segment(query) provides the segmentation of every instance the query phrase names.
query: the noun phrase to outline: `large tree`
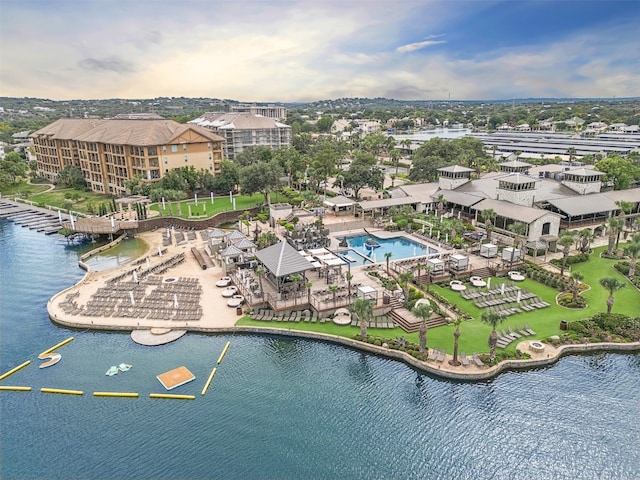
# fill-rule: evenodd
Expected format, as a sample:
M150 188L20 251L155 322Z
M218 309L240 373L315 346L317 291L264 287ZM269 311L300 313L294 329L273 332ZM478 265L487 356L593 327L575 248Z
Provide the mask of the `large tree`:
M227 160L226 160L221 163L221 170L219 174L215 176L214 183L214 191L219 192L227 193L230 191L234 191L240 182L240 167L237 163Z
M83 175L82 171L78 168L71 165L67 165L60 171L56 177L57 184L66 187L78 189L82 189L86 188L86 182Z
M249 195L258 192L263 193L265 197L265 201L270 205L270 193L279 187L280 179L283 173L278 161L272 160L268 162L260 162L242 167L240 171L240 182L242 193Z
M258 146L252 146L243 148L242 152L235 155L234 161L240 165L245 166L257 163L258 162L267 162L272 159L273 151L269 146L260 145Z
M570 249L574 242L574 232L570 231L563 231L558 239L557 244L563 247L562 252L561 275L564 275L566 264L570 251Z

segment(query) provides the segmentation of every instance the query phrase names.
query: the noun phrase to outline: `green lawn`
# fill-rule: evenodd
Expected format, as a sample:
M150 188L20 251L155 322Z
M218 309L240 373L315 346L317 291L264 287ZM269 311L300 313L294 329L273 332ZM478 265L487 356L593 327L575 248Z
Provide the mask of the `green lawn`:
M194 198L177 202L166 202L163 210L162 203L150 205L150 210L160 211L162 216L172 216L186 219L193 218L208 218L218 213L235 210L242 210L253 208L264 204L264 195L260 194L253 195L234 195L235 205L235 209L233 203L228 196L215 196L212 204L210 196L203 196L198 198L198 203L196 206ZM272 194L272 202L277 202L277 196ZM191 210L191 217L188 216Z
M615 304L612 312L635 316L640 315L640 292L618 272L613 267L615 261L600 258L600 254L606 247L599 247L590 257L590 261L573 266L575 271L580 271L584 276L584 282L592 288L582 294L588 301L588 308L581 310L571 310L559 306L554 302L558 291L534 281L527 279L518 285L528 289L550 304L550 307L509 316L499 328L527 323L537 334L535 338L543 338L561 333L560 324L562 320L573 321L606 311L606 300L608 293L599 283L599 279L608 276L614 276L625 282L627 286L615 294ZM468 353L477 352L488 352L488 339L491 329L480 321L483 309L476 307L472 301L463 299L460 294L451 290L446 286L441 287L433 285L431 289L458 306L464 311L473 317L473 320L461 322L460 328L459 349ZM290 323L254 321L245 317L239 321L237 325L265 326L326 333L350 338L360 332L359 327L344 327L329 323ZM428 347L446 348L449 354L453 352L453 340L454 324L428 330ZM413 342L418 342L418 333L408 334L398 328L393 330L381 329L368 329L370 335L392 338L402 336ZM507 280L495 278L490 281L493 289ZM516 341L506 348L510 351L515 350Z
M111 198L106 195L94 192L68 188L60 189L57 188L49 192L33 195L29 199L37 204L46 205L63 208L66 200L65 195L78 195L78 200L72 200L71 210L88 214L91 213L89 210L90 205L93 205L96 213L99 205L103 203L107 204L111 204Z
M48 184L30 184L25 180L21 180L13 184L8 185L0 189L0 193L4 196L12 196L16 195L24 198L28 198L32 195L42 192L48 189L51 186Z

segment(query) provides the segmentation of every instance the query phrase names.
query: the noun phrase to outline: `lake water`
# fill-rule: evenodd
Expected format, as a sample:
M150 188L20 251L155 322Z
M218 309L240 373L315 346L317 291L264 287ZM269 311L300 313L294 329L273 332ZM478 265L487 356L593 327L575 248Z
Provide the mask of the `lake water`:
M640 477L640 355L605 354L567 357L550 368L504 374L491 381L472 383L451 382L418 373L403 364L326 343L255 335L190 335L162 347L144 347L133 343L128 334L71 331L54 326L47 317L46 304L51 295L79 280L84 272L77 267L78 252L61 238L48 237L0 220L0 373L31 359L32 364L0 383L33 386L33 392L0 392L0 477L4 479L349 479L524 478L547 479L636 479ZM196 380L171 392L197 395L194 401L149 399L148 394L165 392L155 376L183 364L196 375ZM76 339L58 350L63 359L53 367L38 370L37 354L72 335ZM205 397L199 393L227 340L232 343ZM95 390L140 392L140 398L100 398L91 396ZM84 390L83 397L40 393L40 387ZM134 365L132 370L112 377L105 376L106 367L123 362Z

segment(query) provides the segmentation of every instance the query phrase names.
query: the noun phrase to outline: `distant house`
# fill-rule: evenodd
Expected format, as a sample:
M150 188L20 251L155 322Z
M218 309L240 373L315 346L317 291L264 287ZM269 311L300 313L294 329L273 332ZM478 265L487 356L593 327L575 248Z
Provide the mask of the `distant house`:
M30 140L29 136L31 132L29 131L21 131L15 133L11 136L13 145L14 144L25 144L30 142Z

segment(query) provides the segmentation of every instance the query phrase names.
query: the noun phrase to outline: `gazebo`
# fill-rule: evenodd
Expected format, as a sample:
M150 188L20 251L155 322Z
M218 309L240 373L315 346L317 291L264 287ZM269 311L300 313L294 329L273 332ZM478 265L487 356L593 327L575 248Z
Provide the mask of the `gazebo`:
M278 293L281 293L284 284L291 281L291 276L295 274L299 274L305 277L305 272L315 267L286 241L281 242L256 252L256 257L264 266L266 270L266 278L276 286Z

